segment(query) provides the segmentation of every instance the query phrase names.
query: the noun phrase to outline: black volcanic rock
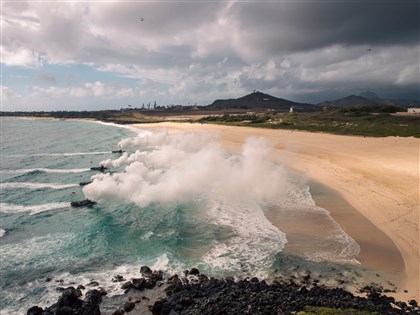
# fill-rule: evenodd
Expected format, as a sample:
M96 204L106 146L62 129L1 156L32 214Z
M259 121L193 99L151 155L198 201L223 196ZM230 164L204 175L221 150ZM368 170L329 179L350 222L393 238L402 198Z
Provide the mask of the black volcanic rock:
M80 201L75 201L71 202L71 207L91 207L96 204L96 202L89 199L85 199Z
M56 303L52 305L44 310L42 308L35 306L30 308L27 312L28 315L96 315L101 315L99 306L102 301L102 294L97 290L92 290L87 292L84 300L81 300L78 290L73 287L67 287L63 292L61 296Z
M140 273L143 275L148 275L152 274L152 270L147 266L142 266L140 269Z
M98 171L103 172L109 168L103 166L102 164L101 166L93 167L90 168L90 170Z
M29 309L28 308L27 315L41 315L43 314L43 310L42 308L37 306L34 306Z
M131 287L132 287L138 290L144 290L146 288L147 284L147 283L146 279L142 278L135 278L131 280L132 284Z
M91 181L87 181L85 182L80 182L79 185L81 186L85 186L90 184L91 183L93 182Z
M295 110L304 111L313 111L319 108L316 105L304 103L299 103L284 99L278 98L258 91L237 99L215 100L211 105L205 106L209 109L219 110L234 109L271 109L276 110L287 111L293 106Z
M95 315L99 315L101 314L99 305L102 301L102 297L103 295L100 291L96 290L91 290L86 293L86 296L81 309L78 314Z
M135 308L135 303L128 301L124 304L123 308L125 312L129 312Z
M306 306L324 307L336 309L342 309L349 308L374 312L381 314L419 314L415 301L409 306L404 303L396 302L394 298L383 295L373 289L369 292L367 297L359 297L340 288L330 288L315 286L309 288L301 284L294 286L289 283L284 283L276 281L271 284L261 281L254 277L249 280L234 281L229 279L210 279L193 283L189 282L182 282L178 279L175 283L168 286L166 292L167 298L156 301L150 309L154 315L180 314L261 314L295 314L304 310ZM393 304L399 305L400 309L393 308Z
M393 298L382 294L382 288L374 284L364 287L360 290L366 293L367 297L357 296L341 288L329 288L306 282L295 282L292 278L283 280L277 279L270 284L255 277L236 281L231 276L224 279L209 278L200 273L198 269L194 268L188 271L187 277L181 279L175 275L167 277L166 287L162 292L166 293L166 298L160 297L147 306L152 314L156 315L195 314L205 315L222 314L275 314L292 315L304 310L308 306L338 309L344 309L348 308L390 315L419 315L420 309L416 301L412 300L408 303L397 301ZM121 315L132 311L142 299L150 300L137 294L133 296L122 295L119 300L111 300L103 295L99 290L92 290L87 292L83 300L79 290L72 287L65 288L57 302L44 310L40 307L34 306L28 309L27 315L101 315L100 304L104 304L103 314ZM142 286L146 283L151 284L158 279L162 279L162 271L153 271L147 278L135 279L127 283L132 288L138 279ZM123 305L116 310L115 305ZM114 302L123 300L123 304ZM307 280L311 279L308 272ZM134 310L133 313L138 314L138 311Z

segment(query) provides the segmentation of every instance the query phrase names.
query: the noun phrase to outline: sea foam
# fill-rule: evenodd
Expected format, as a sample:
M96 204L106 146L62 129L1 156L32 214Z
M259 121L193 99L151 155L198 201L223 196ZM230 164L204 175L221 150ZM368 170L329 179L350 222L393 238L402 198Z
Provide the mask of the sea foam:
M32 168L30 169L14 169L16 170L8 169L4 169L0 171L3 173L20 174L24 174L34 172L55 173L80 173L90 171L90 168L67 169L63 169L45 168Z
M95 155L101 155L111 153L111 151L98 151L96 152L73 152L53 153L42 153L24 154L20 154L2 155L5 157L33 157L52 156L58 157L63 156L76 156Z
M66 202L56 202L54 203L49 203L37 205L21 205L15 204L1 203L0 206L0 212L10 213L23 212L29 212L30 215L32 215L47 211L57 210L60 209L69 208L70 204Z
M209 221L228 228L232 230L232 235L226 239L218 242L203 256L203 261L215 271L222 272L234 272L237 274L255 275L261 277L267 277L267 272L272 265L273 261L275 255L283 250L284 246L287 242L286 235L273 225L265 216L263 210L260 205L252 201L242 202L231 202L217 201L213 200L205 213Z
M49 183L45 183L25 182L9 182L5 183L1 183L0 185L2 189L55 189L55 190L71 188L79 186L79 185L75 184L71 184Z

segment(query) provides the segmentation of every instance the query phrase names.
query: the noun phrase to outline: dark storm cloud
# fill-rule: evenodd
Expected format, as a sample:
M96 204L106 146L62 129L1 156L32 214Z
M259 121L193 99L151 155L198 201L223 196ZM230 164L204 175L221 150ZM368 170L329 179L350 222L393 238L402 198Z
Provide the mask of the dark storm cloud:
M252 43L256 49L266 50L270 53L277 52L287 52L311 50L336 44L347 45L365 45L376 46L409 44L418 43L419 39L419 17L420 3L416 1L333 1L316 1L312 2L306 1L299 2L257 3L237 3L231 10L231 16L237 20L240 26L241 34L245 43Z
M213 21L220 7L225 5L221 2L217 2L213 3L208 1L182 2L175 2L152 3L144 2L123 4L119 3L107 3L101 6L92 6L90 10L95 16L95 22L101 25L108 25L108 31L120 31L122 36L135 36L146 41L149 37L155 39L161 37L165 38L177 35L186 30L193 30L198 25L204 24Z

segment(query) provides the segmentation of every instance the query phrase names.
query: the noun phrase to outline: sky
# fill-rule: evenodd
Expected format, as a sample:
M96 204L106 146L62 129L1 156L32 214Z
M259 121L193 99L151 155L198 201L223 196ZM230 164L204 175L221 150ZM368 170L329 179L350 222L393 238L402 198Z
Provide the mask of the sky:
M315 103L326 100L332 100L369 90L384 98L420 99L419 85L420 37L420 1L354 0L222 1L10 1L1 0L1 109L5 111L76 110L118 109L126 106L141 107L150 103L160 105L207 105L218 99L241 97L256 90L293 101Z

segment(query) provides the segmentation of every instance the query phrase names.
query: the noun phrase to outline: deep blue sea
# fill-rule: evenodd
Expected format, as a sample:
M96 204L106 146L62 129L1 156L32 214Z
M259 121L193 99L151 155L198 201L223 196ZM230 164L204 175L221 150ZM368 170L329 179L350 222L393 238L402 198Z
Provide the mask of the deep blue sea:
M18 119L2 117L1 122L1 172L0 247L1 268L0 301L1 314L24 314L29 307L35 305L45 306L54 303L59 295L55 287L89 283L94 278L112 294L122 293L118 283L110 282L113 275L119 274L129 279L131 275L138 275L139 266L145 265L175 273L195 266L209 275L223 276L228 275L269 277L276 268L296 272L296 266L318 272L340 268L348 271L357 267L358 245L340 229L325 210L315 206L308 186L281 166L273 164L268 158L270 146L264 139L250 139L239 154L228 153L217 144L217 134L182 134L172 135L165 132L155 133L88 121ZM287 235L265 217L266 211L277 211L277 217L288 216L288 222L306 230L302 217L316 217L317 227L297 235L291 243ZM71 208L70 202L86 198L94 200L98 203L90 208ZM101 164L109 168L104 174L89 169ZM120 147L124 150L124 154L110 153ZM94 182L83 187L78 184L90 180ZM290 247L288 255L284 247Z

